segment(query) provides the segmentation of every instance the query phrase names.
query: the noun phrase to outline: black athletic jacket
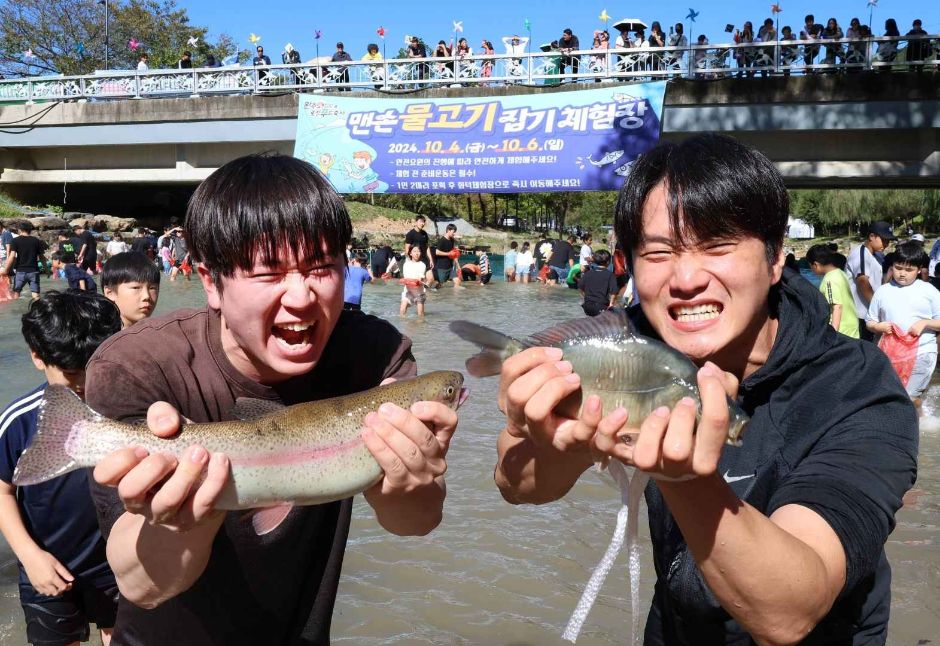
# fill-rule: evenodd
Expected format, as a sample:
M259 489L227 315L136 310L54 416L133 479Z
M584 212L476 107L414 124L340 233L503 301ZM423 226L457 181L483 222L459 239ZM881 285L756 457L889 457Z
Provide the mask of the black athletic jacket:
M890 604L890 569L883 550L904 494L915 482L919 434L915 410L885 356L876 346L840 335L828 323L828 308L819 291L793 271L785 270L782 282L771 290L771 311L781 322L768 362L740 385L740 404L753 417L740 448L725 447L719 469L735 492L746 502L768 515L784 505L795 503L813 509L829 522L842 541L847 557L847 583L831 611L803 643L810 644L885 644ZM652 482L646 491L657 581L645 634L645 644L751 644L751 638L720 605L706 585L658 488ZM632 308L630 314L641 333L654 335L638 308Z

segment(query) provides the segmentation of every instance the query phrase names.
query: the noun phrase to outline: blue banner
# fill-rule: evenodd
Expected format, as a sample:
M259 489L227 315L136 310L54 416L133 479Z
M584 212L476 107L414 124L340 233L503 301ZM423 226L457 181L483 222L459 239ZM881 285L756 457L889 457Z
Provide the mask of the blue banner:
M619 189L635 158L658 143L666 81L641 84L613 85L599 89L514 96L425 99L365 98L301 95L294 155L318 167L340 193L399 193L538 192Z

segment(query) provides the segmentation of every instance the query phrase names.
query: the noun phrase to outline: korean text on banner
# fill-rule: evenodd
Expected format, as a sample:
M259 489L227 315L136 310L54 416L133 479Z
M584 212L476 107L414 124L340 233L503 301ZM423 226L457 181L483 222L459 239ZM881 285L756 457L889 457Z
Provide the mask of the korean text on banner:
M340 193L499 192L534 192L619 189L635 159L658 143L666 81L601 89L501 97L477 97L410 100L301 95L294 155L316 166Z

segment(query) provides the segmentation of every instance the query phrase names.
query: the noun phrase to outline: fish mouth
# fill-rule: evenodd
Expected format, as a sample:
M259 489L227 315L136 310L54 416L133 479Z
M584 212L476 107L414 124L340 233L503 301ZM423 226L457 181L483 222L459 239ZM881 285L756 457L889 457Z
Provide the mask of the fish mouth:
M293 322L276 324L271 326L271 334L282 347L289 350L296 351L305 347L311 345L314 331L316 325L316 321L308 322L299 321Z
M668 311L671 318L675 321L681 323L690 323L710 321L718 318L721 314L723 310L723 304L716 302L702 302L698 303L675 304L668 307Z
M463 405L468 398L470 394L470 389L467 387L460 387L456 406L458 408Z

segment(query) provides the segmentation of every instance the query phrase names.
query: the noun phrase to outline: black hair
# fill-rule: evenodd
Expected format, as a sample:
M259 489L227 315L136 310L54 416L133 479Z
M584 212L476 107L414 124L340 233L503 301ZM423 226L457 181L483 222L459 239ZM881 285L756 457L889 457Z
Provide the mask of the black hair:
M32 223L27 220L24 220L17 223L16 228L17 226L17 231L25 233L31 233L34 228Z
M929 267L929 257L922 244L917 241L910 240L896 245L894 254L893 264L899 264L910 265L919 268Z
M170 236L167 236L163 238L161 243L161 247L170 247L171 245L171 241L169 237Z
M609 265L611 259L611 255L609 251L602 249L593 253L593 260L595 264L605 267Z
M789 215L789 197L781 175L772 162L762 153L727 136L714 134L704 134L691 137L680 143L663 143L638 158L619 195L615 210L616 239L633 242L624 246L627 262L632 267L634 250L644 242L643 211L650 192L660 184L664 184L671 227L680 244L688 246L704 241L723 238L736 239L752 236L764 241L767 261L773 265L781 251Z
M809 248L806 254L805 258L808 263L818 263L824 266L838 266L836 257L841 255L828 244L818 244Z
M31 303L29 310L21 317L22 333L30 349L48 366L54 366L64 370L82 370L98 346L109 337L121 330L122 324L119 310L112 302L100 294L77 290L69 290L65 292L49 291Z
M343 201L324 177L309 163L290 156L275 154L245 156L224 164L199 185L189 202L184 226L187 245L193 261L202 263L210 271L217 286L221 287L220 276L230 277L239 269L247 271L253 268L257 251L265 265L276 267L289 259L279 257L282 245L287 245L293 256L303 256L307 262L321 262L329 255L345 258L343 251L352 236L352 225Z
M68 264L72 264L76 262L76 257L74 252L63 252L60 257L61 262Z
M363 253L358 253L353 256L353 257L360 265L364 265L367 263L368 259L367 255Z
M509 247L510 245L510 249L514 249L518 248L518 243L515 241L511 241Z
M414 221L419 221L426 222L426 220L425 216L421 215L417 215L414 219Z
M582 238L581 238L583 242L586 242L593 239L593 235L589 232L584 234L583 233Z
M807 14L804 19L804 22L807 23L815 22L815 18L813 14Z
M786 254L784 264L787 267L796 271L798 271L799 267L794 253L791 252Z
M447 225L445 231L457 231L457 226L451 223Z
M114 289L121 284L136 282L160 286L160 273L153 261L148 258L146 254L136 251L129 251L117 254L108 259L104 265L101 277L102 288Z
M529 249L530 245L530 243L526 241L527 242L523 242L522 249L523 252L527 251Z

